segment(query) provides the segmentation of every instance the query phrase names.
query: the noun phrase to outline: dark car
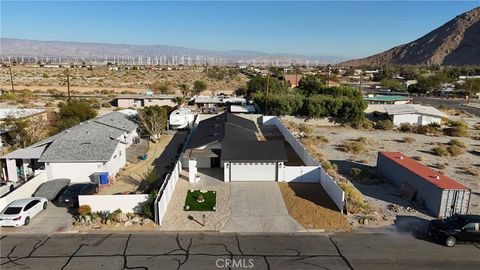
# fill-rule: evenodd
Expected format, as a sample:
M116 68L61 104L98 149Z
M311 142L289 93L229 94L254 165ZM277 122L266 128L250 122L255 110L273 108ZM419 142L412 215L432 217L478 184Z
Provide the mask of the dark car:
M436 240L444 244L449 247L453 247L457 242L480 242L480 215L464 215L456 214L446 219L438 219L430 221L428 229L428 234Z
M92 183L77 183L69 186L63 189L57 199L55 199L55 203L57 206L68 207L79 207L78 196L81 195L90 195L95 194L98 190L98 184Z

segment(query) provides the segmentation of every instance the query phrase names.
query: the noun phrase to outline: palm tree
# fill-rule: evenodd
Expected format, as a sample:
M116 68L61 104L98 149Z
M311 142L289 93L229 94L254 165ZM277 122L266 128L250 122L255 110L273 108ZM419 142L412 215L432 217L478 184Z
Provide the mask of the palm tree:
M179 85L179 87L181 91L183 96L187 96L189 94L190 90L190 85L186 84L187 83L183 83Z
M176 107L179 108L185 103L186 103L187 99L183 96L178 96L173 98L172 97L172 102L176 103L177 104Z

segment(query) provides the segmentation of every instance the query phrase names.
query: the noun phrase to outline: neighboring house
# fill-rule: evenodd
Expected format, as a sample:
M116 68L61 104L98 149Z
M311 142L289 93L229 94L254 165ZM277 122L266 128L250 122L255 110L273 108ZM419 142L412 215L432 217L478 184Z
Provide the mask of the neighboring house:
M457 213L462 214L468 213L469 204L471 193L469 189L450 178L423 165L409 157L397 152L379 152L377 162L377 176L388 179L401 189L403 196L410 200L416 201L421 207L425 207L430 213L437 217L447 217Z
M172 107L176 105L171 99L175 96L161 95L153 95L131 94L127 94L123 95L119 95L112 100L112 105L117 107L126 108L132 107L135 108L142 108L148 106L152 106L156 105L161 106L167 105Z
M384 105L391 104L405 104L410 103L411 99L411 98L405 96L393 95L369 95L363 98L367 101L368 104L380 104Z
M194 97L194 103L197 107L202 108L208 108L226 106L234 104L239 105L244 105L247 103L246 99L242 97L230 96L198 96Z
M226 112L201 121L200 121L191 140L184 157L188 157L189 178L190 182L195 182L197 169L208 168L223 168L224 181L279 181L279 169L282 168L287 160L287 155L283 141L259 141L257 136L259 132L255 122L233 114Z
M337 87L341 85L341 83L336 81L331 80L327 80L326 82L326 86L329 87Z
M0 124L4 122L8 117L12 117L16 119L24 119L29 118L36 122L42 122L48 120L47 115L47 111L44 109L31 109L9 108L0 108ZM4 128L0 128L0 148L3 147L3 142L9 130L7 126Z
M45 171L48 180L59 178L67 178L74 182L80 182L91 181L94 174L107 171L109 176L115 176L126 163L126 149L138 139L137 130L138 126L132 117L120 112L112 112L89 120L26 148L19 149L1 157L0 158L4 177L10 181L27 180Z
M294 88L298 87L299 83L299 82L304 76L305 75L297 74L286 74L282 77L284 77L284 81L287 82L288 86L292 88Z
M447 115L435 108L428 106L424 106L416 104L401 104L399 105L387 105L383 106L390 119L391 119L394 125L399 125L402 123L409 123L415 125L427 125L433 123L441 124L442 117L447 117Z

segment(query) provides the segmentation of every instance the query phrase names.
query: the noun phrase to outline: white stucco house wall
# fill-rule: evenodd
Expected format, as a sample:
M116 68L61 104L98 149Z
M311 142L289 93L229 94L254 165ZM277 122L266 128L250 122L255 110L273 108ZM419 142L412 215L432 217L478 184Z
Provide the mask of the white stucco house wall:
M387 114L392 121L394 125L398 126L403 123L409 123L413 125L427 125L433 123L441 124L442 118L447 117L447 115L435 108L428 106L424 106L416 104L404 104L400 105L385 105L384 109Z
M139 136L137 131L138 125L133 117L119 112L113 112L87 121L62 132L32 146L14 151L0 158L3 174L6 179L14 182L24 179L29 179L41 172L45 172L48 180L59 178L67 178L74 182L88 182L93 180L92 175L101 172L108 172L109 177L114 177L126 163L126 149L137 140Z

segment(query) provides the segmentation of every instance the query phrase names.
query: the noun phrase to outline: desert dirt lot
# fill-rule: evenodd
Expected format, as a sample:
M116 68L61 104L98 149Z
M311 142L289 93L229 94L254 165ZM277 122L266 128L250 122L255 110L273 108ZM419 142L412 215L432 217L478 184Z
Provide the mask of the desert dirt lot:
M469 137L430 136L413 133L406 133L398 131L370 130L361 130L337 125L321 126L314 122L314 124L297 119L296 122L308 125L312 130L309 136L315 141L316 150L338 167L337 179L348 179L362 194L367 203L371 206L373 219L368 226L375 226L392 225L397 215L413 215L424 218L430 218L426 212L419 209L400 196L399 189L388 182L375 176L375 168L378 151L397 151L414 158L433 169L441 172L464 185L472 190L469 213L480 213L480 176L474 173L480 173L480 141L478 140L480 131L473 128L474 124L480 122L478 117L471 116L463 119L471 126ZM437 156L431 150L438 145L447 146L451 139L457 139L464 143L466 147L465 152L457 156ZM361 141L366 149L357 154L345 152L342 148L343 144L349 141ZM350 168L358 168L367 173L367 177L360 179L350 176ZM411 142L405 142L403 137L409 137ZM351 219L351 223L360 226L353 221L356 219ZM287 121L292 121L293 117L289 117ZM458 120L454 115L451 119Z
M149 89L151 84L155 82L167 83L171 88L171 90L178 92L178 85L185 83L191 86L195 80L201 80L206 82L208 86L205 93L210 93L211 90L220 91L226 93L246 84L247 77L241 74L237 75L231 79L223 80L219 80L208 77L202 68L191 68L180 70L109 70L105 67L101 67L90 70L86 68L76 68L70 69L70 84L72 93L84 93L98 91L107 92L111 94L120 94L121 92L142 93ZM50 89L54 89L67 92L65 69L60 68L25 67L15 66L12 69L14 85L17 90L27 89L31 91L36 91L45 92ZM10 77L8 69L2 68L0 71L0 89L10 89Z
M351 228L345 216L337 210L337 208L323 189L319 183L278 183L287 208L290 215L300 223L306 230L317 229L322 229L328 231L349 231Z

